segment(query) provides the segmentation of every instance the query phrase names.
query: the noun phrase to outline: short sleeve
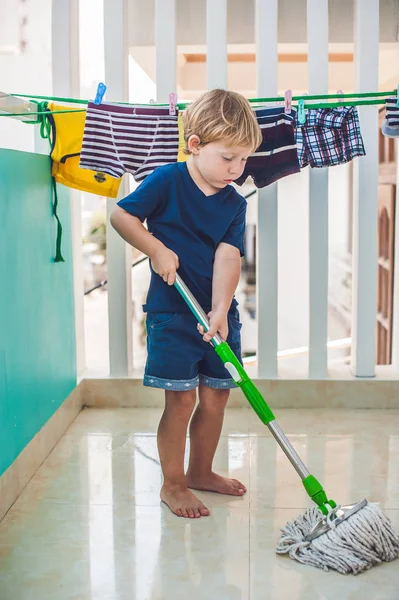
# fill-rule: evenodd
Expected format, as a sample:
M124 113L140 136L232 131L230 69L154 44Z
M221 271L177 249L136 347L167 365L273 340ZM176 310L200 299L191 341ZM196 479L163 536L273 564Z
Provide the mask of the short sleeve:
M167 185L163 174L162 169L158 168L153 171L133 192L118 202L117 205L130 214L139 218L142 223L162 206L167 196Z
M245 229L246 213L247 205L246 201L243 201L236 216L221 241L222 242L229 244L238 248L240 252L240 257L244 256L244 241Z

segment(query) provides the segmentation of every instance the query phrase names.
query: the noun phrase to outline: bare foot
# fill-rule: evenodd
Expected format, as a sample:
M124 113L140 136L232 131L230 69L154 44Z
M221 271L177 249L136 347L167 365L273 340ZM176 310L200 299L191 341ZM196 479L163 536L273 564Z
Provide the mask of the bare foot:
M215 492L222 494L237 496L241 496L245 494L247 490L245 486L242 483L235 479L226 478L212 472L207 475L198 475L198 476L188 473L186 475L187 486L194 489Z
M164 483L161 490L160 495L163 502L169 507L172 512L178 516L188 518L198 518L202 516L209 516L210 512L207 508L187 487L174 484Z

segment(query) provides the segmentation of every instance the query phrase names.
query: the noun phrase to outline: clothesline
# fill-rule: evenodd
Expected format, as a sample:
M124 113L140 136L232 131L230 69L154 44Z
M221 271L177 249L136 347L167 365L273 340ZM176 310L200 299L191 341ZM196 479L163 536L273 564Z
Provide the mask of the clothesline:
M63 262L61 249L62 227L57 214L58 197L56 183L84 191L115 198L124 172L130 172L139 183L161 165L187 160L181 149L184 144L184 124L181 114L170 114L175 107L181 111L190 103L178 103L171 97L171 103L153 103L145 104L102 101L98 93L95 101L61 97L12 94L11 98L28 98L30 102L25 114L7 113L0 116L16 117L29 115L31 122L39 123L41 136L49 141L53 190L53 213L57 226L55 262ZM254 154L249 157L243 174L234 182L240 187L250 175L257 188L267 186L284 177L297 173L306 166L327 167L342 164L365 154L357 111L349 108L364 105L386 104L387 118L391 117L392 132L397 138L396 120L399 115L397 90L382 92L365 92L346 94L292 96L248 99L255 111L260 106L256 117L262 133L262 143ZM315 109L343 107L344 111L319 111ZM162 134L157 138L158 123L162 122ZM104 127L104 113L109 115L109 123ZM298 114L290 113L290 107L297 108ZM317 137L312 133L315 126L319 129ZM113 118L119 125L113 130ZM287 113L282 120L281 110ZM268 104L271 110L263 110ZM69 115L69 120L61 115Z
M347 94L301 95L292 97L292 101L304 100L304 109L331 108L336 107L355 106L384 104L387 97L391 97L397 94L397 90L382 92L363 92ZM14 96L31 99L47 100L59 102L66 102L69 104L76 104L87 105L89 100L62 97L44 96L21 94L11 94ZM283 103L286 98L279 96L274 97L254 98L247 99L251 104L263 104L280 102ZM52 114L79 112L84 112L85 109L72 109L69 111L53 111L43 110L38 102L38 108L37 115ZM136 106L163 107L167 107L168 103L158 103L155 102L147 104L135 103L115 103ZM190 103L176 103L178 109L182 110L187 107ZM25 116L24 113L0 114L0 116ZM338 99L340 101L332 102L313 102L319 100L325 100ZM362 100L353 100L358 98L362 98ZM298 106L292 105L296 108Z

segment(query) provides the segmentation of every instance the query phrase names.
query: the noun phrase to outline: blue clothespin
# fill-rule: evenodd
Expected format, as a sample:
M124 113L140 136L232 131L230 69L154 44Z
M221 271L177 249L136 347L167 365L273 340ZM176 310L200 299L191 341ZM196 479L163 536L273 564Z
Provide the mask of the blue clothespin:
M100 105L104 96L106 89L107 89L105 84L100 82L98 85L96 96L93 104Z
M397 93L397 101L396 105L399 109L399 86L398 84Z
M299 99L301 100L298 100L298 120L299 124L303 125L306 121L306 117L305 110L304 106L305 102L303 99Z

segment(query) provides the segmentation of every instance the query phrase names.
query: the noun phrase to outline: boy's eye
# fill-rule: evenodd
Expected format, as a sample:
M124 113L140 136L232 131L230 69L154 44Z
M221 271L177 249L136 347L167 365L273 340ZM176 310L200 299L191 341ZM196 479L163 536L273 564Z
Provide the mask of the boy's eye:
M230 161L234 160L232 158L223 156L223 159L230 162Z

